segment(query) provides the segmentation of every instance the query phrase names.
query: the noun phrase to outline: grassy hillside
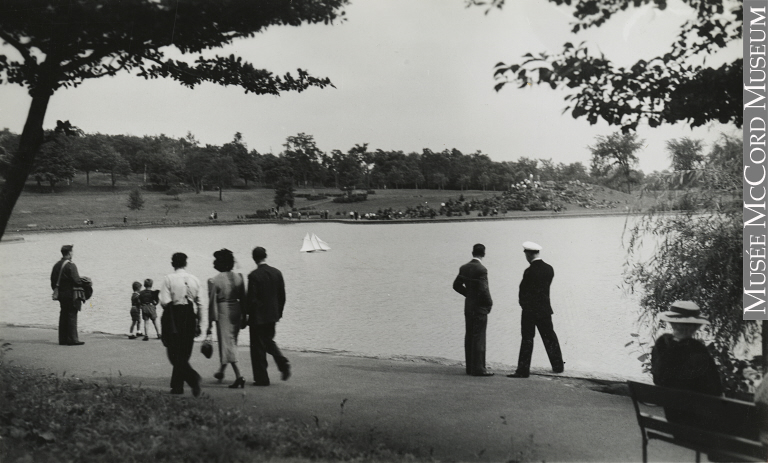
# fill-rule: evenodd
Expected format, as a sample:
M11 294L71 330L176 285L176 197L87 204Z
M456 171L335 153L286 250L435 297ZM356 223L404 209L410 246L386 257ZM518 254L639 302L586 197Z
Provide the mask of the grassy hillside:
M8 227L9 232L39 229L76 228L84 227L84 221L93 220L93 227L122 226L126 216L128 225L151 224L188 224L208 222L211 212L216 211L219 222L241 220L237 217L253 214L258 210L273 207L274 189L252 187L246 189L241 185L224 191L220 202L218 191L205 191L199 194L189 190L174 196L163 192L141 191L145 201L143 210L133 211L127 207L129 190L141 184L142 179L138 176L122 180L115 189L111 188L108 176L92 172L88 187L84 175L78 175L70 185L63 184L55 188L56 192L52 193L47 185L38 186L31 182L19 199ZM363 214L389 208L399 210L424 205L439 209L440 203L463 196L466 200L488 198L502 194L497 192L413 189L377 190L364 202L350 204L334 203L331 198L320 200L297 198L294 206L299 209L329 210L332 218L346 218L349 211L356 211ZM636 202L636 196L601 187L591 187L589 194L593 203L612 203L612 213ZM340 193L334 189L297 189L296 194ZM566 213L593 211L595 209L568 203ZM526 212L507 212L506 217Z

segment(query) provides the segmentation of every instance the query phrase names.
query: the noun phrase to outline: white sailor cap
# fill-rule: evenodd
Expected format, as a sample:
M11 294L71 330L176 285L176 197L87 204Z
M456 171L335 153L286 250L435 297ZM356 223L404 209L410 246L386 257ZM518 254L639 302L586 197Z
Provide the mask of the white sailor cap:
M542 247L538 244L534 242L531 241L527 241L522 244L525 252L526 251L538 252L542 250Z

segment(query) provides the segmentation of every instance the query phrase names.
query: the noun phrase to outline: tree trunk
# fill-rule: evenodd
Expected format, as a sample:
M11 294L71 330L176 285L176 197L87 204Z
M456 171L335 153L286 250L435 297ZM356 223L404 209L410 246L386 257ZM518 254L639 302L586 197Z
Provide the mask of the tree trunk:
M43 142L43 123L50 97L46 91L33 97L26 122L21 136L18 150L11 160L5 184L0 192L0 239L3 236L15 205L23 189L28 176L32 169L36 155L40 146Z
M86 186L89 187L89 171L86 171Z
M223 188L220 184L219 186L219 201L223 201L222 196Z
M762 320L762 327L761 334L762 342L763 372L768 371L768 320ZM765 372L764 375L765 378Z
M114 171L112 172L111 173L111 185L113 191L115 189L116 181L116 176Z

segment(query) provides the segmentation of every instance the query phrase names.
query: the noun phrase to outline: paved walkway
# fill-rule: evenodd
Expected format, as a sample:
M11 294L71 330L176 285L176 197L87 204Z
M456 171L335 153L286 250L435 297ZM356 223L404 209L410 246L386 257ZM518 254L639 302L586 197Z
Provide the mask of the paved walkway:
M282 383L277 372L271 365L272 386L264 388L246 384L245 389L231 390L225 386L234 380L230 369L223 385L211 377L217 369L216 353L212 359L203 358L197 345L191 363L204 376L203 392L223 406L237 407L256 415L288 418L311 424L317 419L322 423L383 440L396 448L411 449L448 461L641 461L641 440L631 401L628 397L597 392L588 388L586 381L560 377L533 376L528 379L509 379L501 372L490 378L467 377L462 367L419 362L374 359L318 353L286 352L293 365L293 377ZM12 343L6 359L25 366L96 381L111 381L167 391L171 369L160 340L128 340L125 336L98 334L80 334L85 346L67 347L57 345L57 332L53 329L17 327L0 324L0 343ZM694 461L694 453L655 440L649 446L650 461ZM247 348L240 348L240 359L246 379L252 380Z

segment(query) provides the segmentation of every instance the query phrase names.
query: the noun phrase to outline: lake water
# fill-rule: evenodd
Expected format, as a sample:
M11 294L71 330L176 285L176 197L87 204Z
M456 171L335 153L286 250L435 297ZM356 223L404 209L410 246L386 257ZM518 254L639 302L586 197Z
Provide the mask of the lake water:
M95 292L78 317L81 332L128 333L131 283L151 278L158 282L171 271L170 258L175 251L185 252L189 257L188 270L203 282L217 272L212 268L213 252L225 246L234 252L238 262L235 270L247 275L255 266L249 255L255 245L267 248L269 263L283 272L287 287L287 303L283 320L278 324L276 342L286 349L344 351L362 355L387 357L406 356L463 361L463 298L451 289L459 267L471 259L471 246L479 242L487 245L486 265L494 306L488 320L487 360L495 369L510 369L516 364L520 340L517 290L526 265L521 243L530 239L545 247L541 257L556 269L551 291L554 326L560 340L568 373L584 376L619 379L642 377L638 353L625 346L636 329L637 302L620 289L625 251L621 242L626 217L570 218L411 224L381 223L294 223L85 231L27 234L24 241L0 245L0 321L13 324L55 326L58 320L58 303L50 299L49 271L59 257L61 244L74 244L74 259L82 275L93 278ZM305 233L314 232L333 248L325 253L299 253ZM548 359L537 335L532 366L549 372Z

